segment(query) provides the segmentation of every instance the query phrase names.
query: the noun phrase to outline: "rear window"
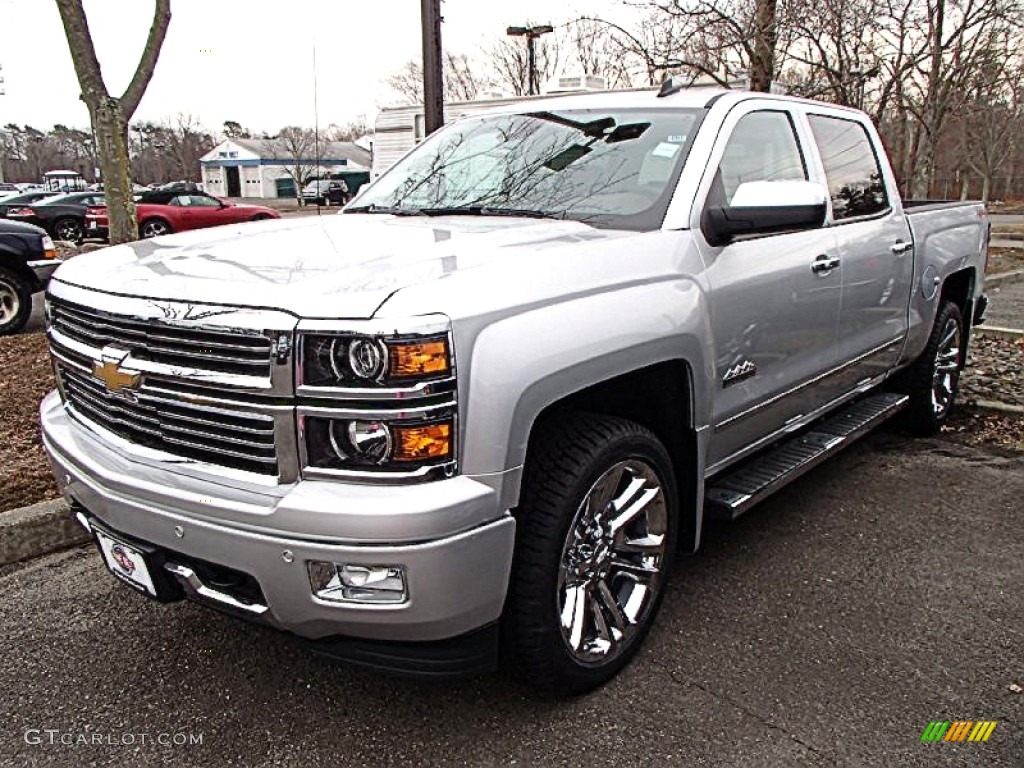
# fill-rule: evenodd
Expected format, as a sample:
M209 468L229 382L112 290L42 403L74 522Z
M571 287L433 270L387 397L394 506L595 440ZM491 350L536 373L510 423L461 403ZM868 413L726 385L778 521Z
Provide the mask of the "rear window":
M874 215L884 212L889 206L880 165L864 126L854 121L811 114L808 119L823 163L833 207L833 217L835 221Z

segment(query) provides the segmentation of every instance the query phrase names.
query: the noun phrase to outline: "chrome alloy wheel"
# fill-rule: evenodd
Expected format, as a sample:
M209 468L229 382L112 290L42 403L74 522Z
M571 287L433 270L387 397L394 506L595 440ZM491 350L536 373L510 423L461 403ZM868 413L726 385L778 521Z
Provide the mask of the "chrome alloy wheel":
M572 656L582 664L603 664L615 657L644 625L661 589L668 530L667 508L662 484L653 468L641 460L632 459L615 464L597 479L578 508L564 544L558 579L558 607L562 637Z
M20 299L17 291L15 287L4 280L0 280L0 326L5 325L17 316L20 310Z
M932 407L936 416L943 416L950 408L960 372L961 340L961 328L955 317L950 317L944 326L936 352L932 383Z

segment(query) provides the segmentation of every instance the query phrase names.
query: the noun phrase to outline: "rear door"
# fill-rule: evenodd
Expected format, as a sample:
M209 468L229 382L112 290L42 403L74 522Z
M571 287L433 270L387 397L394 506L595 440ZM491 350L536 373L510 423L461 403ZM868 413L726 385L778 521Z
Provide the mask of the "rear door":
M840 363L835 344L838 323L841 286L840 270L814 271L811 265L834 255L834 240L828 228L739 239L722 248L709 245L699 230L699 213L707 205L728 204L740 183L748 181L823 180L805 152L807 137L789 103L760 100L738 104L726 118L698 193L693 232L705 262L716 362L713 425L709 464L721 463L829 402L837 393L832 379L824 375Z
M866 383L896 365L907 329L909 299L913 278L913 249L911 233L897 194L889 194L895 183L884 156L874 149L880 145L872 129L854 115L837 110L817 112L813 107L806 115L815 150L823 167L830 194L830 220L837 243L837 255L841 262L842 294L837 345L841 357L850 363L838 376L839 384L847 390Z

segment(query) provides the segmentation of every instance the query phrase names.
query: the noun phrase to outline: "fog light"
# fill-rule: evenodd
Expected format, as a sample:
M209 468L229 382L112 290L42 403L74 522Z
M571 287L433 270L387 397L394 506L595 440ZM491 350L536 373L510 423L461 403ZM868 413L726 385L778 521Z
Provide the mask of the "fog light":
M375 565L339 564L312 560L308 564L309 579L313 593L319 599L332 602L378 603L391 604L402 603L408 600L404 567L397 565Z

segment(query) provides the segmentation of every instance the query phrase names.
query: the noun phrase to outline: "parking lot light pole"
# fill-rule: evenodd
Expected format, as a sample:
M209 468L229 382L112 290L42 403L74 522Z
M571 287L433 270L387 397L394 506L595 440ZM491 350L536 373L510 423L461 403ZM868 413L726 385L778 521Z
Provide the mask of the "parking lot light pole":
M423 51L424 101L424 121L425 133L428 135L442 126L444 122L443 109L443 85L440 0L421 0Z
M506 33L510 36L521 36L526 38L528 53L528 95L536 95L538 91L535 43L536 39L545 34L553 32L553 27L549 25L536 25L532 26L509 26Z

